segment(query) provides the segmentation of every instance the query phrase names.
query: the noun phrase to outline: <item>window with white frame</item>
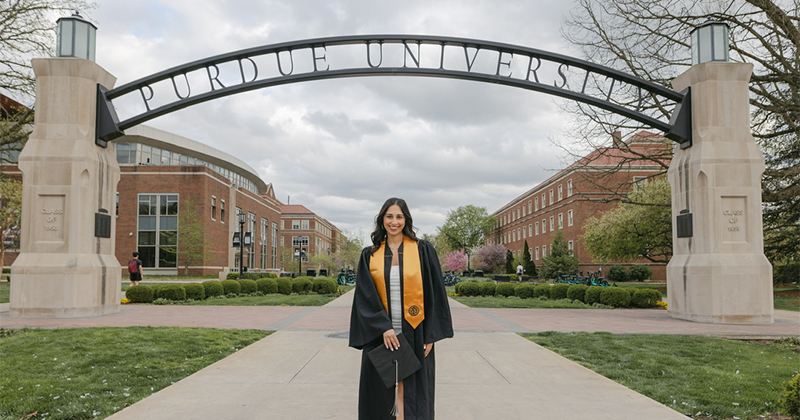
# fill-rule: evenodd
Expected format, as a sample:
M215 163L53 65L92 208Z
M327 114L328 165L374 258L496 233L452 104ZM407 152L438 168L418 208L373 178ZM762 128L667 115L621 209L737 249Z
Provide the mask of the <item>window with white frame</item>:
M225 223L225 210L226 210L225 206L225 202L226 201L222 200L220 202L220 221L221 223Z
M545 193L542 193L541 196L541 207L544 208L546 207L546 198Z
M557 187L558 195L558 199L559 201L563 199L563 189L562 185L560 185Z
M568 240L568 249L571 255L573 253L574 249L574 241L570 240L569 242Z
M535 227L535 235L539 235L539 223L538 221L534 223Z
M537 196L534 200L535 207L534 205L535 212L539 210L539 199Z
M529 224L528 227L529 236L533 237L533 224Z
M529 214L532 213L532 202L530 199L528 202L528 212Z
M309 221L307 220L302 220L301 223L301 230L308 230L309 228Z
M554 191L555 190L551 189L549 191L549 205L552 205L554 202Z
M558 227L559 229L563 229L563 213L559 213L558 216Z
M568 216L568 226L573 226L573 210L568 210L567 214Z
M554 222L555 220L554 216L550 216L549 221L550 221L549 228L549 229L551 232L555 230L554 227Z
M525 226L523 226L522 231L523 239L526 239L527 237L527 227Z
M573 185L572 180L568 180L567 183L567 197L572 196L573 194Z
M217 206L216 197L212 196L211 199L211 218L212 220L216 220L216 216Z
M535 259L538 260L540 259L539 252L539 247L537 247L539 246L535 247Z
M542 232L543 234L547 232L546 223L546 219L542 219Z
M299 230L300 228L300 221L298 220L292 220L292 230Z
M545 258L546 256L547 251L547 247L548 246L544 245L542 247L542 258Z

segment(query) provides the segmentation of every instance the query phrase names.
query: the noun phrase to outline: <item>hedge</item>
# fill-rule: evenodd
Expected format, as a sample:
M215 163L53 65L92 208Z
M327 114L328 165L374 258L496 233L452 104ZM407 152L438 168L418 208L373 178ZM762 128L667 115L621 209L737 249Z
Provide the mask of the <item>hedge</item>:
M499 283L496 287L495 295L505 297L514 296L514 290L516 285L511 283Z
M278 293L286 295L290 295L292 292L292 279L287 277L282 277L277 279L275 278L278 290Z
M224 295L233 294L239 294L241 291L241 286L238 280L226 280L221 282L224 290Z
M240 285L240 293L245 294L249 294L254 293L258 290L256 281L248 279L243 279L239 280Z
M338 283L333 278L327 277L318 277L313 280L312 285L312 289L314 293L321 294L333 294L337 293L338 289Z
M549 296L551 286L550 285L546 283L541 283L543 284L539 284L535 285L534 289L534 293L533 297L543 297L548 298Z
M616 287L604 287L600 294L600 303L611 306L618 307L625 307L630 306L631 296L624 288Z
M643 281L649 279L652 275L652 268L647 265L632 265L629 270L629 276L630 280L635 281Z
M206 296L205 290L203 285L198 283L187 283L182 285L185 290L185 294L187 299L198 300L205 300Z
M183 285L177 284L171 284L169 285L164 285L157 290L156 296L157 300L158 298L165 299L173 301L182 301L187 299L186 291Z
M521 284L517 284L514 290L516 296L522 299L528 299L534 297L534 292L535 286L531 284L523 283L519 283Z
M483 283L479 283L480 291L481 295L484 296L495 296L496 290L496 284L493 282L481 282Z
M639 289L635 291L632 297L631 302L634 306L642 308L647 308L656 306L657 302L661 300L661 294L658 290L646 288L647 289Z
M629 272L623 266L619 265L614 265L610 267L608 275L608 279L612 281L627 281L629 277Z
M292 292L299 294L308 294L312 289L313 281L312 277L304 276L293 279L292 284Z
M569 284L559 283L561 284L556 284L550 287L549 295L550 299L555 300L563 299L567 298L567 292L570 286Z
M600 303L600 296L602 291L607 288L600 286L591 286L586 290L584 302L589 305L592 305L596 303Z
M131 302L136 303L152 303L154 299L154 292L152 288L148 286L144 285L136 285L128 288L126 292L126 296Z
M477 296L481 293L479 284L475 282L464 282L462 283L458 283L462 285L459 294L463 296Z
M220 296L224 294L224 288L221 282L216 280L211 280L209 281L203 281L202 285L204 289L206 297L211 297Z
M257 290L265 294L273 294L278 293L278 286L276 280L272 278L263 278L256 280Z
M585 303L586 290L590 287L588 285L578 284L570 285L567 291L566 298L572 300L577 300Z

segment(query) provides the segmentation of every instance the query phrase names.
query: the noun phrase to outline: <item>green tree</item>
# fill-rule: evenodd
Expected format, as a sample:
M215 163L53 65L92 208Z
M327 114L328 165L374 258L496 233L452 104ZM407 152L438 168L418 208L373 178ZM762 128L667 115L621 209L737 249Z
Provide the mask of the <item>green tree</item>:
M577 257L573 256L565 241L563 232L560 228L553 236L553 242L550 248L550 253L543 259L542 266L542 274L547 278L555 278L560 275L574 272L578 267L579 261Z
M468 256L468 262L472 251L485 242L485 238L494 228L496 224L495 218L487 213L485 208L472 205L466 205L453 210L449 211L445 223L437 229L437 234L441 237L448 248L452 250L464 249Z
M18 239L22 198L22 184L13 179L0 174L0 273L2 273L3 264L6 250L13 247L18 247Z
M15 164L18 160L18 155L24 146L29 136L32 129L33 119L33 110L21 106L8 109L4 109L0 110L0 164L9 163Z
M181 204L179 219L177 248L178 260L183 263L184 271L184 275L188 275L189 267L201 264L204 260L205 249L210 245L205 239L203 222L200 217L197 205L190 199L185 199Z
M505 266L505 270L506 274L511 274L515 273L514 256L511 250L507 250L506 255Z
M333 271L329 272L333 275L340 269L345 267L356 268L360 257L361 252L364 247L363 236L360 232L356 233L342 232L337 238L335 246L335 250L332 256L334 264Z
M335 276L338 271L337 265L332 255L324 254L319 254L312 256L309 260L309 268L315 268L319 275L319 270L323 269L327 270L329 276Z
M672 255L671 192L669 182L664 178L638 185L628 196L628 200L622 203L616 208L604 213L600 218L589 218L584 225L584 233L582 237L585 246L597 261L627 261L643 258L653 262L667 263Z
M526 274L532 276L536 276L536 267L531 255L530 248L528 245L527 239L524 243L523 260L523 266Z

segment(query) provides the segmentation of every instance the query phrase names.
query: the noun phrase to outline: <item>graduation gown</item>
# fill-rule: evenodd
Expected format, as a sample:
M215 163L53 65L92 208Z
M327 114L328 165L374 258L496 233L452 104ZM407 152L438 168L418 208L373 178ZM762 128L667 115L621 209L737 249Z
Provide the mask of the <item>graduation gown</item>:
M423 345L453 336L452 320L438 257L433 246L428 241L418 240L424 302L424 319L415 329L403 318L402 332L423 367L403 380L404 392L404 414L406 420L432 420L434 415L435 371L435 347L425 358ZM358 413L360 420L394 420L390 413L394 403L395 387L386 388L367 355L369 351L383 344L383 333L392 328L392 320L383 305L370 272L370 259L381 256L372 255L371 246L362 250L358 268L355 294L351 314L349 346L362 350ZM392 255L389 247L385 246L384 278L386 285L387 301L391 302L389 279ZM399 248L400 274L402 280L403 250ZM403 285L401 280L401 294Z

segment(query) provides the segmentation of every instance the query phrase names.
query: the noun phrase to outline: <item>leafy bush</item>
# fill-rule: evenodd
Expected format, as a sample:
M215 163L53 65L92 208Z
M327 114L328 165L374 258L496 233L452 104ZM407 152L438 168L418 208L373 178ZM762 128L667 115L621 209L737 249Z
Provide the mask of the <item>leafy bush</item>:
M248 279L240 279L242 280L238 280L240 284L240 293L247 294L255 293L258 290L256 281Z
M256 280L257 290L265 294L273 294L278 293L278 286L276 280L272 278L263 278Z
M605 289L605 287L599 286L590 286L586 291L584 302L589 305L592 305L596 303L600 303L600 296L601 292Z
M514 290L516 285L509 283L501 283L496 285L495 295L505 297L513 296L515 292Z
M798 373L790 380L784 383L784 394L780 401L781 406L785 414L789 415L794 419L800 419L800 373Z
M567 297L567 292L570 286L571 285L561 283L560 284L556 284L550 287L549 295L550 299L556 300L563 299Z
M278 288L278 293L285 295L290 295L292 292L292 279L287 277L282 277L275 280Z
M608 275L608 279L612 281L627 281L629 277L629 272L622 266L618 265L614 265L610 267Z
M576 284L568 287L566 297L571 300L578 300L585 303L586 290L590 287L582 284Z
M516 296L522 299L529 299L534 297L535 286L531 284L523 283L519 283L521 284L517 284L514 290Z
M647 265L634 265L630 267L629 274L629 279L633 281L643 281L649 279L652 275L652 268Z
M292 284L292 292L300 294L307 294L311 291L313 283L313 278L306 276L301 276L293 279Z
M203 285L198 283L187 283L183 285L185 290L186 298L194 300L202 300L206 298L205 290Z
M338 290L338 286L337 282L333 278L327 277L318 277L313 280L312 287L313 292L320 294L335 294Z
M652 289L646 288L648 289L637 289L632 296L631 303L634 306L642 308L646 308L653 307L657 306L657 302L661 300L661 294L658 290Z
M518 276L515 274L507 274L509 281L518 281Z
M462 284L459 295L466 296L476 296L480 295L481 291L479 283L469 281L471 282L464 282L459 284Z
M631 295L631 300L633 297L634 293L638 290L639 290L638 288L630 287L623 287L622 289L626 291Z
M224 293L225 295L232 294L237 294L241 292L241 286L238 280L226 280L221 282L223 287Z
M624 288L616 287L604 287L600 294L600 303L611 306L618 307L629 307L631 300L631 295Z
M495 296L496 291L496 287L497 285L493 282L481 282L483 283L479 283L481 295L484 296Z
M226 277L227 280L235 280L239 278L239 273L237 272L229 272Z
M128 288L126 292L126 296L131 302L136 303L152 303L154 299L154 292L152 288L148 286L144 285L136 285Z
M211 297L220 296L224 294L224 288L221 282L216 280L211 280L209 281L203 281L202 285L204 289L206 297Z
M183 285L177 284L172 284L168 285L164 285L157 290L156 297L158 299L165 299L171 301L181 301L186 300L186 291Z
M796 262L783 265L775 265L773 273L773 284L788 284L796 282L800 279L800 262Z
M534 289L534 293L533 297L542 297L549 298L550 289L550 285L546 283L541 283L543 284L539 284L535 285Z

